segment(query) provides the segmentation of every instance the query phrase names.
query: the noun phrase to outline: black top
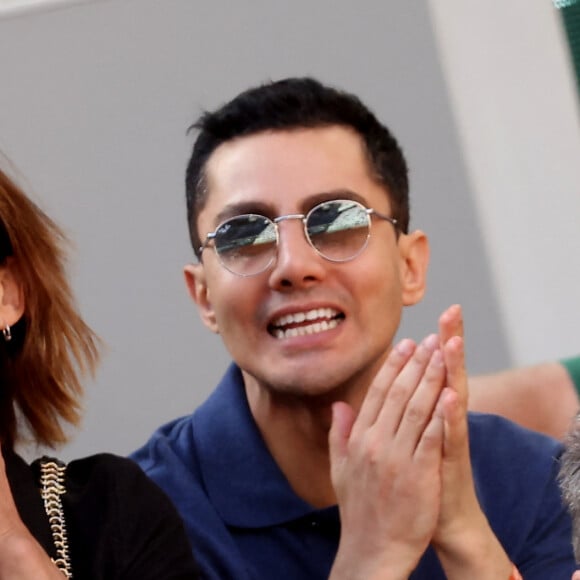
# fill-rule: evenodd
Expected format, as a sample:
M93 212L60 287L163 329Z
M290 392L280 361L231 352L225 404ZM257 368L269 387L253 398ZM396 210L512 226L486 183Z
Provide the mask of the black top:
M199 578L191 550L182 522L173 505L161 490L130 460L108 454L100 454L68 463L66 475L66 493L61 497L66 521L72 567L73 580L181 580ZM37 464L28 465L20 456L3 449L7 475L21 519L51 557L56 557L55 549L40 493Z

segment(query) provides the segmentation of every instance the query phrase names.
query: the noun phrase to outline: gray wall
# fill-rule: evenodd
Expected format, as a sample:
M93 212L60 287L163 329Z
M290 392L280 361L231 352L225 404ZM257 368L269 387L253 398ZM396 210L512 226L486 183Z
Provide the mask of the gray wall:
M192 259L186 231L182 181L191 141L184 132L202 108L212 108L248 86L270 78L310 74L358 93L398 135L411 164L413 226L426 230L432 239L432 259L428 296L422 304L406 312L402 333L418 338L434 329L439 312L452 302L464 305L468 335L467 352L470 371L478 372L508 365L510 360L472 198L437 55L426 2L271 1L111 0L0 19L0 147L18 167L22 182L48 212L64 225L76 245L71 266L75 288L85 317L105 339L109 348L96 381L87 385L87 411L83 428L61 455L74 456L104 449L125 453L138 446L159 423L190 411L207 396L229 361L217 338L203 328L182 284L181 266Z
M544 0L462 0L429 0L444 71L480 224L491 266L491 278L498 293L501 314L514 364L522 365L578 353L580 345L580 310L578 306L580 230L580 101L570 52L561 17L551 2Z

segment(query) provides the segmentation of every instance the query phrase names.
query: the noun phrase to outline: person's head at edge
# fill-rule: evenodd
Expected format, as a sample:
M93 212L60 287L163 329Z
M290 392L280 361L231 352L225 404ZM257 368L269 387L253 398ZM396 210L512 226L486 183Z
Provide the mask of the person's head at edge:
M98 359L99 340L78 314L65 271L67 239L61 229L34 203L24 193L4 171L0 168L0 374L2 387L0 391L0 440L3 446L10 448L20 441L29 442L21 427L26 428L34 441L52 447L68 440L65 424L76 425L80 419L82 388L80 380L84 373L94 373Z
M572 517L573 533L572 541L575 555L577 562L580 562L580 413L578 413L569 431L565 440L565 450L560 460L559 482L562 490L563 499ZM578 577L580 580L580 571L574 580Z
M395 138L356 97L308 78L295 78L270 83L245 91L213 113L205 113L193 127L199 131L186 173L186 196L191 243L201 263L186 267L186 280L206 326L221 335L234 360L243 369L246 385L250 376L262 383L279 386L285 393L323 394L356 378L357 384L367 384L387 355L400 321L402 306L414 304L423 297L428 259L428 242L422 231L408 233L409 211L407 164ZM213 232L223 220L240 214L255 213L274 219L282 215L305 214L319 202L347 197L396 220L396 227L384 220L373 218L368 245L354 260L338 263L325 260L309 246L300 223L280 222L276 257L266 270L252 277L239 277L223 268L210 245L199 251L208 233ZM288 315L312 313L323 308L316 317L334 319L332 330L289 339L284 330L301 321L288 319Z

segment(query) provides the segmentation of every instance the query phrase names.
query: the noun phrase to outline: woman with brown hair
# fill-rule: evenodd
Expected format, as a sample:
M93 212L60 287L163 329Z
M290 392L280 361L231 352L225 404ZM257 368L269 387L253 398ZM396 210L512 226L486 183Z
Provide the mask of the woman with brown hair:
M94 373L99 357L99 340L78 313L65 272L66 239L59 227L30 200L0 168L0 443L0 579L34 580L72 578L112 580L116 578L146 580L197 578L197 572L181 520L169 500L130 460L103 453L64 465L55 459L43 458L29 466L14 450L16 444L35 443L53 447L66 441L65 425L77 425L80 417L82 389L81 376Z

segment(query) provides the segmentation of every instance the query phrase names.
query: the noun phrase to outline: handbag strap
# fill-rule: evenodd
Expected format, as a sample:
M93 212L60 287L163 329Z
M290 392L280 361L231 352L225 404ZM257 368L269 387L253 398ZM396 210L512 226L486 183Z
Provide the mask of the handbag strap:
M66 578L72 579L72 574L65 518L61 497L66 491L65 482L66 464L56 458L48 457L42 457L39 462L40 466L40 480L41 494L56 549L57 559L52 558L53 562Z

